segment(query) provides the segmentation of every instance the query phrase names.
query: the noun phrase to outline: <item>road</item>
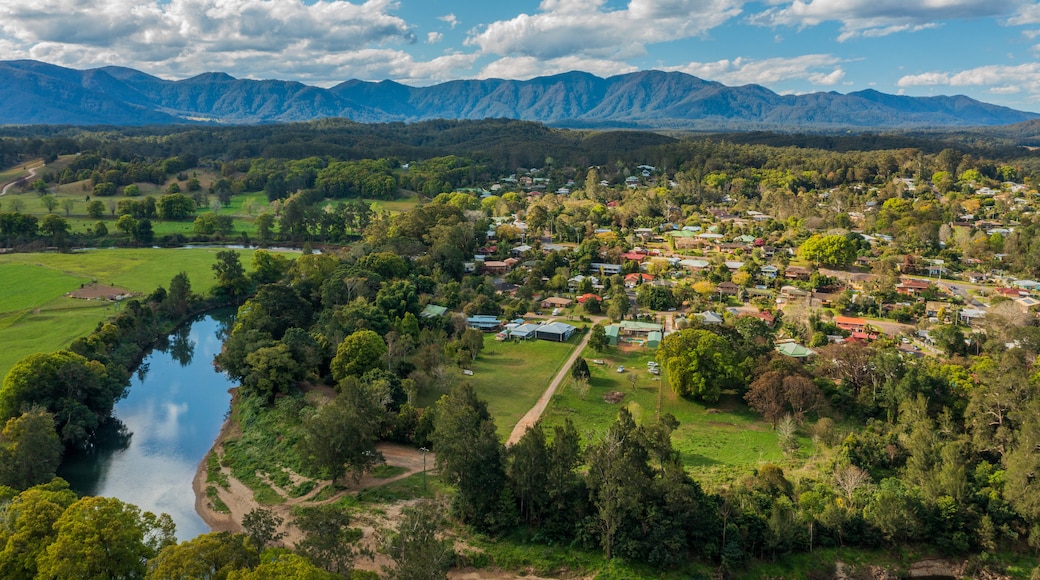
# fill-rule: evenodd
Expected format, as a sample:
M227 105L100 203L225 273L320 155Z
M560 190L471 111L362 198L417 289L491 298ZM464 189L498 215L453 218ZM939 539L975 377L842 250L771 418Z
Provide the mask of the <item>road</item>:
M5 185L1 191L0 189L0 196L6 195L11 188L17 185L30 182L34 178L35 178L38 166L28 168L29 175L15 180Z
M582 352L591 337L591 330L585 335L536 403L518 422L515 426L506 442L506 447L511 446L520 440L526 431L538 421L558 387L569 375L571 367Z

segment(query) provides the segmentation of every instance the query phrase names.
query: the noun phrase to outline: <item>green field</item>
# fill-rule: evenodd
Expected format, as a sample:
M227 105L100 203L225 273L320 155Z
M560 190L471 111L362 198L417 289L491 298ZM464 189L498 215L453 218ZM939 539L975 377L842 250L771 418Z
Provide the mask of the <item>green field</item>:
M620 406L625 405L639 422L656 418L659 387L661 392L661 412L674 415L681 424L673 434L673 444L681 453L683 463L698 480L717 483L729 481L764 462L787 464L771 426L750 410L734 395L726 395L715 405L706 405L680 398L669 390L666 378L660 380L648 372L647 362L653 359L654 351L646 350L624 352L613 349L605 353L597 353L589 348L583 354L589 364L592 376L591 387L584 401L568 379L557 391L543 416L543 425L550 427L570 418L587 443L601 436L615 419ZM621 403L613 404L603 399L610 390L625 393ZM615 371L620 364L626 368L621 374ZM592 360L604 360L604 365L595 364ZM634 389L629 377L635 377Z
M51 351L66 347L74 340L91 332L100 321L113 314L118 305L105 301L71 299L64 295L92 281L129 290L137 294L147 294L159 286L168 286L171 278L182 270L187 273L195 292L209 292L215 283L211 267L219 249L114 249L90 251L72 254L0 254L0 377L4 376L13 364L28 354ZM244 265L249 268L252 251L240 251Z
M495 419L498 435L503 441L507 438L518 421L535 404L582 337L576 333L569 342L559 343L540 340L531 340L524 342L497 342L491 333L485 336L484 350L470 368L474 374L467 378L473 385L479 397L488 403L489 410Z

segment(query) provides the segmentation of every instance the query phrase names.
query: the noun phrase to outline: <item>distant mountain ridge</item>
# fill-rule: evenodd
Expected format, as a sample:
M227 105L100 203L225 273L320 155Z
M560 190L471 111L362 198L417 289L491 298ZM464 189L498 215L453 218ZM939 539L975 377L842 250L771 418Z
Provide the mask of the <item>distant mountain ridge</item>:
M1040 119L1040 115L981 102L964 96L906 97L869 90L843 94L827 92L783 96L759 85L730 86L677 72L645 71L602 78L580 71L520 81L497 79L452 81L426 87L413 87L390 81L373 82L349 80L327 89L290 81L237 79L224 73L207 73L173 82L129 68L112 66L80 71L33 60L0 61L0 124L146 125L194 122L236 124L295 122L337 116L360 122L412 122L431 119L512 118L565 126L709 129L798 129L962 127L1004 125Z

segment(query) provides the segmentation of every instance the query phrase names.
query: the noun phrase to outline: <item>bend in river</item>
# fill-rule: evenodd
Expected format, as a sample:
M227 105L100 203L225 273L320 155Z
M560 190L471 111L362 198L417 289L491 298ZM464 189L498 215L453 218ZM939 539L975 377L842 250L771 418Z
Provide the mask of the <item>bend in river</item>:
M115 497L157 514L169 513L177 526L177 538L184 540L211 531L196 512L192 481L199 464L211 447L228 412L230 401L228 389L234 386L224 374L215 371L212 360L218 354L234 310L225 310L199 317L182 326L145 358L132 380L127 397L115 405L114 420L99 433L97 449L93 454L67 457L59 473L81 494Z

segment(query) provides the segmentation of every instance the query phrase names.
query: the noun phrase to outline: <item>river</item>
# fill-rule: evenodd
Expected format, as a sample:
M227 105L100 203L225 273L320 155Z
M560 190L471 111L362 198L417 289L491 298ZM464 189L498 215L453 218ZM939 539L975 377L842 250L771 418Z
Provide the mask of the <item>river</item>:
M93 454L67 457L59 472L80 494L114 497L155 513L169 513L176 524L178 539L183 540L211 531L196 512L192 481L198 465L211 447L229 410L231 381L213 368L213 358L220 350L225 331L234 314L233 309L208 314L180 327L146 357L133 378L127 397L117 403L114 410L115 420L99 433L97 449Z

